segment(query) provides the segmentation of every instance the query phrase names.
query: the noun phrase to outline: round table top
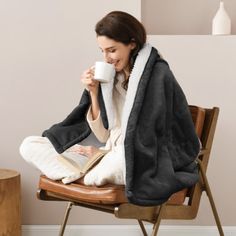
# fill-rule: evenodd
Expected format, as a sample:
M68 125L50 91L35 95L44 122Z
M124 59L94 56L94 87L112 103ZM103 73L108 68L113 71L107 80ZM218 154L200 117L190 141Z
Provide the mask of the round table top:
M0 169L0 180L7 179L9 179L15 177L19 175L19 172L15 171L16 170L4 169Z

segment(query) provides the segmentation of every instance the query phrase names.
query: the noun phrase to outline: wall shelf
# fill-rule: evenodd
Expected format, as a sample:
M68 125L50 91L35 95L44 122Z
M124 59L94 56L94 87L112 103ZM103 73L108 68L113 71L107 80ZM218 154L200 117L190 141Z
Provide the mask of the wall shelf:
M148 34L155 35L207 35L211 34L212 30L212 20L218 9L220 0L214 0L216 1L208 0L180 0L176 1L170 0L141 0L141 20L144 25L146 29ZM224 0L225 7L231 19L232 29L232 34L236 34L236 0Z

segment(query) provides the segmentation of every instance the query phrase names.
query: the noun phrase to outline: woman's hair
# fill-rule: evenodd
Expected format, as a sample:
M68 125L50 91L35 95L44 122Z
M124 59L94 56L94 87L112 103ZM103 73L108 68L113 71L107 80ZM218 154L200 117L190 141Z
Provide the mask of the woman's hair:
M95 29L97 36L105 36L118 42L120 42L126 45L127 45L132 42L135 42L136 46L131 52L130 59L130 64L131 68L132 68L137 55L140 49L142 48L146 41L146 32L144 27L136 18L129 14L125 12L119 11L114 11L109 13L99 21L96 25Z
M125 12L119 11L114 11L109 13L99 21L96 25L95 30L97 34L97 36L105 36L109 38L127 45L132 42L136 42L136 47L135 51L137 55L137 53L143 46L146 41L146 32L144 27L136 18L129 14Z

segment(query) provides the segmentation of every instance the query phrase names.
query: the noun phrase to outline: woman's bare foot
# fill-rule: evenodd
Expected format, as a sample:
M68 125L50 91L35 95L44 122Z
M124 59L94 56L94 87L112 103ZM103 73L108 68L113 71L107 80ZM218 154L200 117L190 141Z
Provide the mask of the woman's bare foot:
M93 156L99 149L97 147L91 146L84 146L76 144L77 145L75 145L68 149L69 152L74 152L87 157L89 158Z

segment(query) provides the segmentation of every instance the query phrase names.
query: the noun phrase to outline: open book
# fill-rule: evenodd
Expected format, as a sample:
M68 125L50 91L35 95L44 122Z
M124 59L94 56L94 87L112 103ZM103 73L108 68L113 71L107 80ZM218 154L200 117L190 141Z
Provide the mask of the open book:
M69 156L65 156L61 155L57 157L58 161L59 161L68 167L72 171L81 175L81 177L85 175L89 170L99 163L99 162L108 151L107 150L103 150L99 149L98 150L88 161L84 162L82 162L80 158L77 158L79 157L75 155L75 156L72 155L68 157Z

